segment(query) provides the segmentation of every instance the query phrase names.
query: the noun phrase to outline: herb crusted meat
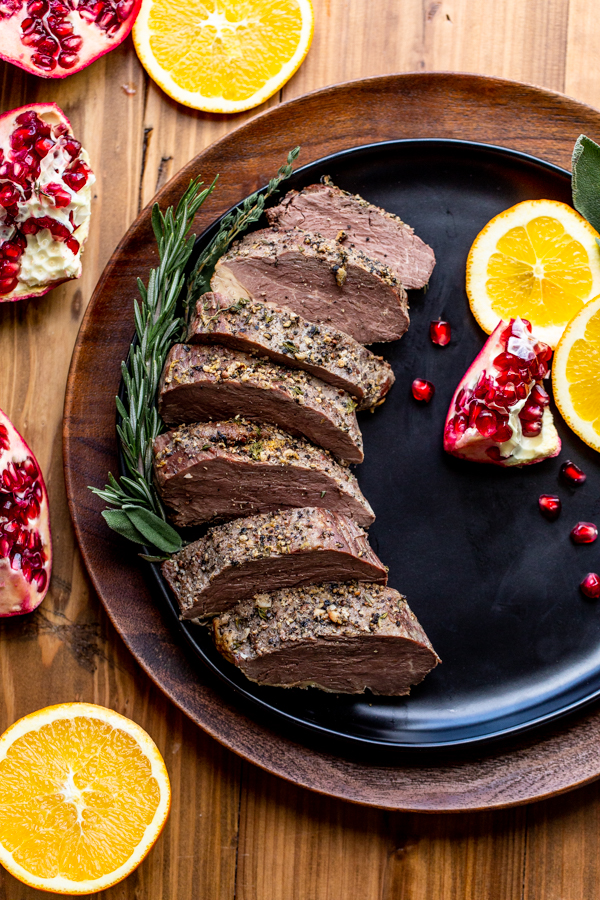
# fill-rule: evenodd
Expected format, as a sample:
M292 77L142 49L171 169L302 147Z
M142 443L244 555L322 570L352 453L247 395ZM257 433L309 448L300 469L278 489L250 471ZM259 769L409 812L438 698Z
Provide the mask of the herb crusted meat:
M198 525L215 519L224 520L278 510L324 505L333 512L348 516L365 528L374 521L374 514L350 470L336 462L328 452L272 426L233 420L225 422L185 425L156 437L154 444L154 478L163 502L174 512L173 523L180 526Z
M210 420L224 420L239 415L250 420L279 425L292 434L305 436L315 443L329 450L339 459L350 462L363 462L362 438L355 414L355 401L348 393L324 383L304 371L277 365L271 361L217 345L213 346L179 344L172 347L166 360L159 390L159 413L167 424L179 424Z
M178 602L184 618L208 617L223 612L239 601L252 596L259 590L266 591L327 581L359 580L387 583L387 571L370 547L365 533L353 520L324 509L310 507L241 518L210 529L206 536L184 548L162 564L162 571Z
M405 289L422 288L428 283L435 264L434 251L426 244L397 216L369 203L358 195L353 195L330 183L311 185L298 192L290 191L278 205L265 211L269 224L283 231L296 228L319 233L326 239L334 240L341 230L347 235L345 244L383 262L393 271Z
M188 343L217 343L247 352L255 352L268 357L281 364L304 369L324 381L348 392L357 398L358 410L368 408L379 403L396 380L391 366L348 335L328 326L311 323L294 313L272 307L260 301L242 298L236 301L219 294L208 293L199 298L195 317L190 326L187 337Z
M339 240L327 241L321 235L297 229L284 232L266 229L248 235L236 242L218 262L211 283L212 290L236 300L242 297L261 300L279 308L286 308L312 322L329 325L350 335L357 341L364 344L397 340L408 329L409 321L406 293L395 273L383 263L357 249L347 248L343 233Z
M362 693L367 689L381 695L404 695L437 665L439 659L427 637L403 596L391 588L363 582L324 584L259 593L239 604L213 621L213 636L218 650L231 662L238 666L250 680L266 685L293 687L315 686L323 690L348 693Z

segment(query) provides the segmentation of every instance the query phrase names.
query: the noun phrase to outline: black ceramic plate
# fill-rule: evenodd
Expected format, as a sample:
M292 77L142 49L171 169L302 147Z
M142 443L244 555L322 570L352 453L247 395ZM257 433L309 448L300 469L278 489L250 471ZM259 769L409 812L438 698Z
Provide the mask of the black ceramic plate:
M214 650L207 629L177 620L175 605L155 566L155 575L174 622L203 661L244 700L250 714L256 705L285 723L355 743L412 749L479 742L526 729L565 714L600 695L600 607L580 596L578 585L585 573L600 569L598 545L573 546L568 532L578 520L593 521L600 517L600 460L554 414L564 447L560 457L518 470L466 463L443 454L442 429L452 393L486 339L470 312L464 288L466 258L474 237L492 216L525 199L550 198L570 203L570 173L537 159L497 147L453 141L422 140L380 143L336 154L297 171L287 186L298 188L329 174L335 183L400 216L434 249L438 261L428 290L410 295L411 326L401 341L378 348L394 367L397 381L382 408L359 415L365 446L365 462L355 470L361 487L378 516L369 533L373 548L389 567L389 584L404 593L443 661L406 699L333 695L314 690L286 690L254 686ZM536 503L542 492L559 492L563 502L562 517L553 524L542 519ZM559 466L567 457L579 463L589 476L585 485L575 488L559 482ZM443 349L429 340L429 322L441 316L452 324L452 342ZM437 392L428 406L416 403L409 389L415 376L433 381ZM201 238L200 247L214 232L214 227Z

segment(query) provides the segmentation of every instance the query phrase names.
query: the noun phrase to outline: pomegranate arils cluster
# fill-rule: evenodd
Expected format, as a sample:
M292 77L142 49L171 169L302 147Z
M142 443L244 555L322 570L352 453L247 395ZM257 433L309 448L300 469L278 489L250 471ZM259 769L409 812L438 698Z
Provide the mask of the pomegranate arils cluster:
M47 494L40 469L32 453L7 417L0 410L0 616L10 616L29 612L36 608L43 599L48 589L51 569L51 550L48 503Z
M444 446L448 452L463 458L503 465L523 465L557 454L561 446L548 408L550 399L541 381L547 376L552 352L549 346L533 337L529 322L516 318L507 325L501 322L492 334L457 389L446 420ZM541 438L545 426L546 440ZM536 443L527 440L539 438Z
M86 152L72 135L68 121L60 109L53 104L39 104L30 108L15 110L0 117L0 300L40 295L56 284L81 274L80 249L87 236L89 225L91 189L95 179L89 166Z
M45 77L64 77L83 68L99 56L116 47L129 33L139 10L140 0L27 0L3 0L0 4L0 27L3 33L1 56L30 72Z

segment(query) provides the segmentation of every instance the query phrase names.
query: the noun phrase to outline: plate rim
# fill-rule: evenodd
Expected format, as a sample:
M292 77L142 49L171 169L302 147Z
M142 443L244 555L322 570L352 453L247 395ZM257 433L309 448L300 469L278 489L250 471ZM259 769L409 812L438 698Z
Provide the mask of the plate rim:
M183 710L221 742L251 761L291 780L323 793L385 808L439 811L447 809L470 809L483 808L470 801L454 799L407 802L406 789L397 786L395 800L391 802L376 791L367 793L346 788L340 791L306 778L301 778L272 764L267 764L246 748L238 746L211 723L199 719L182 697L172 691L136 652L137 647L102 595L102 586L95 571L96 555L88 544L89 536L80 522L74 479L74 449L70 427L74 418L74 404L77 393L75 377L81 353L81 342L89 326L95 304L102 292L114 267L115 258L123 251L132 233L147 224L149 205L136 220L122 240L100 278L93 298L86 312L73 356L65 403L65 474L69 504L79 545L87 568L109 616L136 657L151 677ZM202 161L240 136L257 130L256 120L277 119L292 108L297 112L307 105L338 100L350 90L353 94L358 90L401 94L402 88L408 87L417 93L421 90L442 94L455 92L455 100L465 100L488 109L491 103L489 92L513 92L513 100L517 101L525 95L528 102L544 97L548 106L556 106L576 120L580 117L595 119L594 126L598 128L598 114L595 110L557 93L514 82L480 76L451 75L444 72L414 75L380 76L355 81L316 91L258 115L205 150L182 170L160 193L158 199L169 197L176 182L180 183L199 167ZM588 766L584 772L573 773L550 790L539 792L513 792L513 796L494 801L492 806L508 806L567 790L599 776L598 766ZM503 143L460 139L459 143L477 143L526 156L551 167L567 170L536 153L529 153ZM576 726L560 732L556 736L559 741L578 730ZM362 141L354 141L346 150L370 145ZM334 149L330 154L314 154L315 159L337 154L341 151ZM395 135L370 144L385 143L399 138ZM453 140L448 134L438 134L432 139ZM389 104L401 104L401 98L397 96ZM531 746L544 745L543 737ZM212 213L211 222L220 217Z

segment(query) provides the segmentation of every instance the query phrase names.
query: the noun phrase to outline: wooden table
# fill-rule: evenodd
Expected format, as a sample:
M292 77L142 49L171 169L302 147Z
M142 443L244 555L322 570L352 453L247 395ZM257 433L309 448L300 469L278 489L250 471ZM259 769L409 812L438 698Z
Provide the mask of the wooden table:
M0 623L0 733L10 722L44 705L82 699L112 707L145 726L162 751L173 783L173 805L167 828L149 857L129 879L101 895L109 900L338 900L517 900L590 900L597 895L600 864L600 783L550 801L502 812L431 816L398 814L352 806L301 790L246 764L205 735L163 697L127 652L90 587L77 550L68 513L62 471L62 408L69 361L81 319L102 268L135 215L180 167L207 145L257 112L232 117L197 114L172 102L145 76L130 42L66 81L43 81L0 63L2 111L33 101L57 101L89 152L98 178L90 238L86 249L83 278L36 301L0 305L0 403L35 450L49 483L55 556L51 592L35 615ZM600 25L594 0L315 0L316 34L306 63L269 106L327 84L382 73L441 70L475 72L530 82L600 107ZM0 900L27 900L48 895L27 888L0 871Z

